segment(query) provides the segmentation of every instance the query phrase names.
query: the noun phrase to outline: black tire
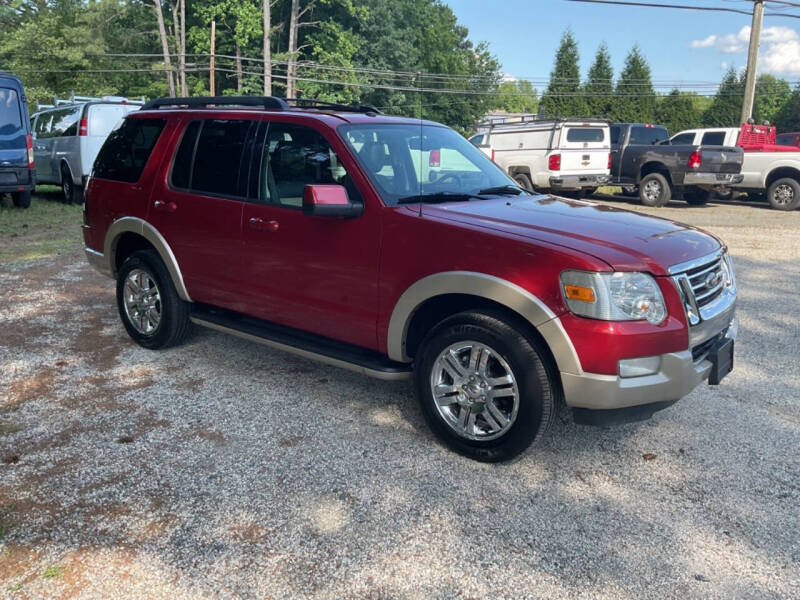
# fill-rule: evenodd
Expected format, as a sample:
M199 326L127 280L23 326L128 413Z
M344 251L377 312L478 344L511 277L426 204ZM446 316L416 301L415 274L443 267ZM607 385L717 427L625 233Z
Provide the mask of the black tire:
M132 339L145 348L154 349L161 349L177 345L183 341L189 331L189 303L180 299L170 276L159 255L153 250L142 250L131 254L124 262L118 273L116 291L119 314L126 330ZM156 305L160 310L160 320L152 332L146 333L140 332L131 320L126 311L124 297L126 293L125 285L128 275L136 269L143 271L156 284L161 300Z
M633 186L623 186L621 189L621 195L625 197L634 198L638 197L639 193L638 188Z
M667 179L661 173L650 173L642 178L639 184L639 199L643 205L653 207L661 207L667 204L671 198L672 192L671 187ZM657 192L653 196L654 189Z
M20 208L26 209L30 207L31 201L31 191L21 191L19 192L12 192L11 195L14 206Z
M800 205L800 183L795 179L787 177L776 180L769 187L767 191L767 198L772 208L777 210L788 211L796 210Z
M69 168L65 163L61 163L61 186L64 199L67 204L78 204L82 203L82 193L80 187L75 185Z
M686 188L683 193L683 198L689 205L696 206L701 206L706 204L712 197L712 192L698 188Z
M430 332L422 342L415 360L415 390L425 419L437 437L455 451L478 461L495 462L512 459L542 437L552 425L557 415L560 394L555 371L549 364L546 351L539 342L524 335L500 313L488 312L463 312L446 319ZM437 359L448 347L463 341L471 341L486 345L502 358L510 368L516 381L519 401L516 418L501 436L489 440L475 440L459 435L441 414L434 398L431 381ZM463 408L458 406L459 415Z
M513 176L514 181L520 186L529 191L534 191L533 185L530 179L526 174L522 173L518 173Z

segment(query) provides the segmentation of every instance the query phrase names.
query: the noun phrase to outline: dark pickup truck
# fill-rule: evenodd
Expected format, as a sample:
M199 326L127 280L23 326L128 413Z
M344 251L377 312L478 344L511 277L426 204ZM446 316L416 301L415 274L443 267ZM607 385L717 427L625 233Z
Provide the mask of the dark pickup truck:
M690 204L697 205L705 204L713 192L725 192L729 186L741 182L744 177L740 174L743 161L743 152L741 148L721 146L703 146L688 144L673 145L669 143L667 128L662 126L633 123L611 124L611 185L620 185L626 195L634 195L637 190L641 202L648 206L663 206L673 197L681 197Z

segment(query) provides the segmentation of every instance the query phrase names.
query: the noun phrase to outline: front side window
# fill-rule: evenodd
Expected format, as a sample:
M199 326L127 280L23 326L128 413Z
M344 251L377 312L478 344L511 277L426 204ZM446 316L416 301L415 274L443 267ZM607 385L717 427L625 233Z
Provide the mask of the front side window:
M34 131L37 137L42 138L46 138L49 134L50 127L52 120L52 115L49 113L41 113L36 119L35 129Z
M305 186L311 184L344 185L352 202L358 202L360 198L338 157L324 137L312 128L290 124L272 122L269 126L261 159L260 195L261 201L293 207L301 207Z
M4 133L9 134L14 133L22 127L22 117L20 107L19 98L15 89L0 87L0 134Z
M629 142L630 145L653 145L668 139L668 134L666 129L662 127L635 126L631 128L631 132Z
M94 164L93 177L131 183L138 181L145 167L153 149L165 125L165 119L125 119L118 128L111 132L102 147Z
M784 145L789 146L794 145L793 143L794 139L792 135L781 135L776 137L776 145Z
M53 137L72 136L77 135L81 109L78 107L54 111L52 114L52 122L49 134L49 137Z
M715 132L707 132L703 135L701 143L703 145L724 145L725 137L725 131L717 131Z
M475 195L488 188L516 188L514 181L470 142L456 132L446 127L434 125L400 124L356 124L340 126L338 130L387 205L394 205L411 197L428 196L442 198L455 195Z

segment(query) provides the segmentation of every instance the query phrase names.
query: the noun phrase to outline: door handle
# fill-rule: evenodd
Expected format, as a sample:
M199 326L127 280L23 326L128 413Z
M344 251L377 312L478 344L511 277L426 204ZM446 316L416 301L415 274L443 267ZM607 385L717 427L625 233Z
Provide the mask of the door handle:
M270 220L266 221L263 219L256 217L251 217L248 222L250 227L257 230L269 232L277 232L279 229L279 222L275 220Z
M160 200L156 200L153 205L154 209L161 211L173 213L177 210L177 204L174 202L165 202Z

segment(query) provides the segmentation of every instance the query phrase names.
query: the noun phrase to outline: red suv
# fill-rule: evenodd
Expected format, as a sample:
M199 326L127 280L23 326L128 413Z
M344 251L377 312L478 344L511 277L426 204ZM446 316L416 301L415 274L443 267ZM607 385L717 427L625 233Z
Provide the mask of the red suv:
M180 343L192 322L387 380L413 376L422 411L435 433L456 450L481 461L510 459L545 434L562 402L571 407L580 423L644 418L684 396L704 380L714 385L733 368L736 286L731 260L720 240L694 228L601 205L526 192L457 132L432 122L385 116L373 109L268 98L160 99L127 116L102 147L88 185L83 232L89 262L116 280L119 314L130 336L145 348L160 349Z

